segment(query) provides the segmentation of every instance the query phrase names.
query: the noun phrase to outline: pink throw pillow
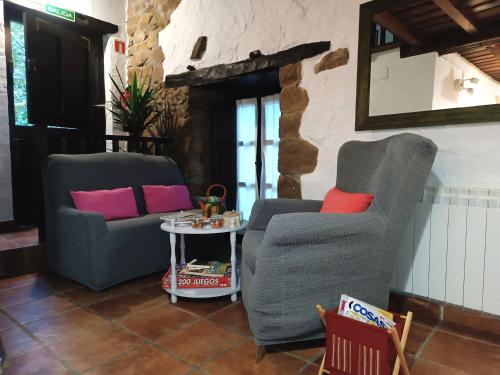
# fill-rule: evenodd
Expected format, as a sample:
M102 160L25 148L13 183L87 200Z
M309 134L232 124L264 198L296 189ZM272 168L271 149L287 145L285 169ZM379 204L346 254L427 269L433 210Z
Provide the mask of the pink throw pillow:
M71 191L70 193L73 199L75 205L78 210L98 212L103 215L105 220L121 219L139 217L134 192L131 186L126 188L119 188L111 190L79 191Z
M147 212L150 213L157 213L170 212L182 210L188 210L193 208L188 188L184 185L172 185L168 186L164 185L142 185Z

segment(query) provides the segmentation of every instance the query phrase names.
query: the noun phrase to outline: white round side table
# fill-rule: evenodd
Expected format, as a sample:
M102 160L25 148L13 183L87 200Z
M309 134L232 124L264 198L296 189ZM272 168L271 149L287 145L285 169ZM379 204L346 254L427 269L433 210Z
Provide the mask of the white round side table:
M239 227L228 227L214 228L207 226L200 228L193 228L189 225L173 225L169 223L165 223L161 224L161 230L168 232L170 235L171 259L170 257L171 269L171 288L166 291L171 294L171 303L177 303L177 296L191 298L205 298L218 297L227 295L231 295L231 301L236 303L237 297L237 293L241 290L240 285L240 281L236 274L237 265L236 252L236 233L246 227L247 222L243 221ZM197 288L183 289L177 288L176 265L176 255L175 251L176 245L176 235L180 233L181 264L186 264L185 255L185 234L196 235L203 235L218 234L220 233L230 233L231 255L231 286L226 288Z

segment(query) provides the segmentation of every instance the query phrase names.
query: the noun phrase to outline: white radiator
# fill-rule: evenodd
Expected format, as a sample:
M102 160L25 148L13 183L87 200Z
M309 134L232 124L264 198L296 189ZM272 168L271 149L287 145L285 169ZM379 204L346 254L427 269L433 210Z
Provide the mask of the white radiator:
M404 292L437 300L493 314L500 315L500 190L457 188L437 188L427 187L422 202L418 204L407 231L400 251L397 268L393 281L393 288Z

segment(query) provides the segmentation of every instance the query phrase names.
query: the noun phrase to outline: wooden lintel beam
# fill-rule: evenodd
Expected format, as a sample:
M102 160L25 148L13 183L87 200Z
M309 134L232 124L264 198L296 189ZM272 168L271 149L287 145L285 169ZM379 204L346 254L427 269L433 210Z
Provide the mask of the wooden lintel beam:
M420 47L424 45L423 40L413 31L409 27L403 23L389 12L387 11L383 11L373 15L373 21L391 32L398 37L401 41L414 47Z
M445 13L458 25L469 34L477 33L479 30L470 18L466 15L464 11L460 9L450 0L433 0L434 3Z
M165 87L172 88L186 86L197 86L211 84L219 82L246 74L260 71L264 71L277 68L304 60L322 53L328 51L331 45L331 41L322 41L298 45L276 53L268 55L262 55L244 60L227 64L221 64L209 67L172 75L165 76Z

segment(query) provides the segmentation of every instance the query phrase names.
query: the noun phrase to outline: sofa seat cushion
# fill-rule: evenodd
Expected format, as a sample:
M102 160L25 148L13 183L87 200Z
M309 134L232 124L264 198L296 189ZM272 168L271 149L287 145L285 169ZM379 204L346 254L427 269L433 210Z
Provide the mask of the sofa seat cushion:
M258 257L259 252L264 235L266 231L260 230L247 230L244 237L243 242L243 247L244 251L242 256L245 263L253 274L255 271L255 264Z
M118 242L123 242L126 237L130 241L140 243L146 247L149 241L155 241L160 237L168 237L168 234L159 228L163 221L159 218L163 215L159 213L155 214L149 214L134 218L130 218L106 222L107 230L106 241L115 240Z

